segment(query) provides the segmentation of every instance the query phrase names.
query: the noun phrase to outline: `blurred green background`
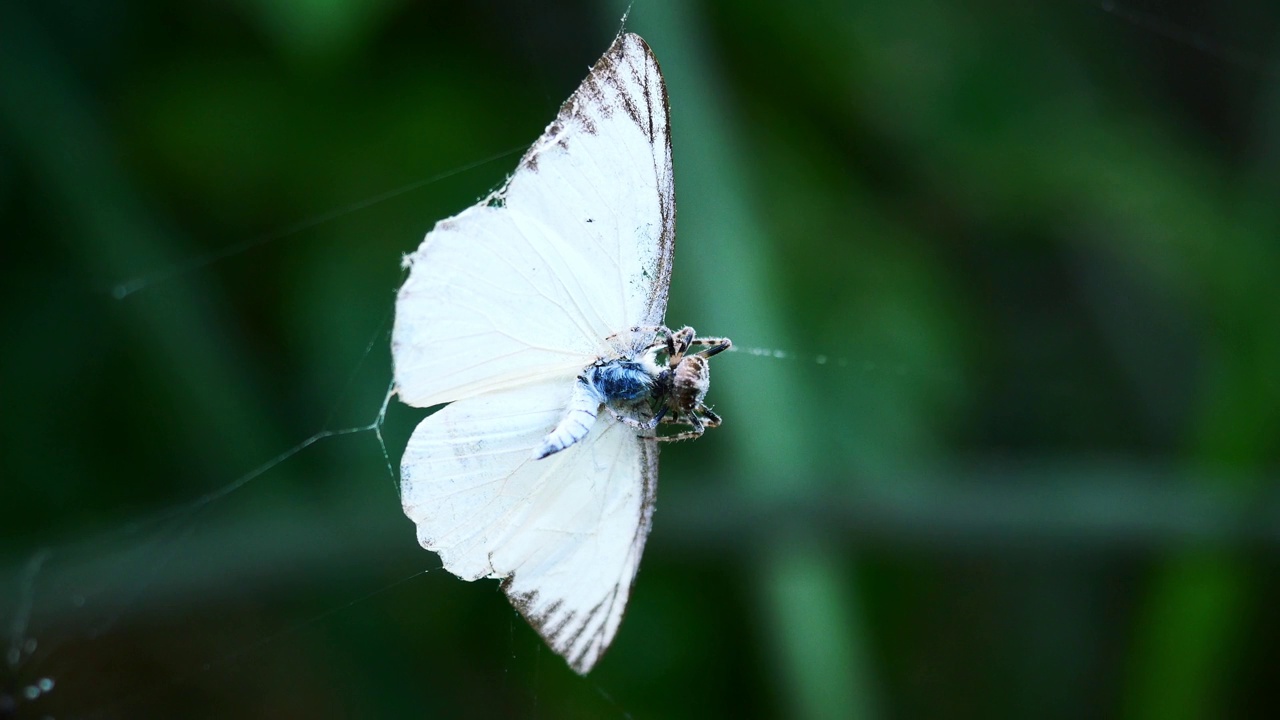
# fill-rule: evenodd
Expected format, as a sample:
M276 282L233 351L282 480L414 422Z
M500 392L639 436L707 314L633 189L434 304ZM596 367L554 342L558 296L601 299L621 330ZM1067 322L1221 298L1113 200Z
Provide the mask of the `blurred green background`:
M400 260L432 225L495 188L617 32L622 3L422 3L352 0L59 2L0 7L0 206L3 210L3 532L0 536L0 717L1212 718L1280 716L1280 105L1280 7L1273 3L929 1L782 4L637 0L629 24L650 42L669 80L679 204L679 236L669 319L785 358L736 353L717 358L711 399L726 423L697 442L664 448L656 523L624 624L604 662L584 680L544 647L492 583L461 583L418 547L372 424L389 385L388 331ZM383 431L392 466L420 413L392 403Z

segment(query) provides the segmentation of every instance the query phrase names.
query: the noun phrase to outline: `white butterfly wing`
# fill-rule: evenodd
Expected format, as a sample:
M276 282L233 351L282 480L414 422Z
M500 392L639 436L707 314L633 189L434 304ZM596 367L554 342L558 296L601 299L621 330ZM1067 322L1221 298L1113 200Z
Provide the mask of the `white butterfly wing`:
M561 417L571 388L562 381L544 381L457 401L421 422L404 451L401 496L405 512L417 525L421 545L440 554L445 569L465 579L500 578L509 599L552 648L579 673L587 674L610 644L620 623L650 527L657 479L657 448L603 412L584 443L542 460L530 460L532 450Z
M424 407L551 376L571 379L608 348L609 322L588 299L600 290L590 260L575 252L544 226L525 217L497 208L474 206L456 217L440 222L413 256L411 274L399 291L392 345L397 391L403 403Z
M558 116L524 158L507 188L507 208L536 217L588 256L600 259L601 273L608 276L612 292L593 299L622 324L613 327L614 332L638 325L661 325L665 313L674 242L675 204L667 95L660 69L646 42L635 34L621 34L562 108Z
M504 188L462 214L436 224L416 252L405 258L411 273L399 292L392 343L397 393L406 404L424 407L547 377L572 375L601 354L642 349L652 340L653 332L627 333L631 328L661 325L665 313L674 241L675 208L665 85L650 49L637 35L621 34L524 157Z

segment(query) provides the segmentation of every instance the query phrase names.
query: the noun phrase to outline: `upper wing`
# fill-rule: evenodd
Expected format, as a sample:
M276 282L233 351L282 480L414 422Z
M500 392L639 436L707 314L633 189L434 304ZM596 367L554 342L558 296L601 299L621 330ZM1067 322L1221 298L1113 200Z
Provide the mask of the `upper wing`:
M660 326L665 313L674 241L675 210L665 86L652 52L637 35L621 34L524 157L504 188L457 216L437 223L416 252L405 258L411 272L398 294L392 344L397 391L404 402L418 407L437 404L544 377L570 375L603 353L641 350L652 341L653 333L626 334L633 327ZM611 338L623 331L624 341Z
M480 205L438 224L411 260L411 274L398 293L392 348L396 387L403 403L425 407L544 377L562 377L569 386L572 376L609 348L603 339L616 329L591 300L602 291L588 259L573 250L544 225L506 210Z
M535 216L586 254L598 258L601 272L610 274L614 297L601 298L620 323L613 332L639 325L661 325L665 314L675 236L675 203L667 94L658 63L648 45L638 35L627 33L619 36L521 162L505 193L509 209Z
M461 400L424 419L412 435L402 460L402 500L406 514L417 524L420 544L439 554L446 569L464 579L500 578L512 603L548 643L579 673L589 672L612 641L622 617L650 527L657 477L657 445L638 437L632 430L603 412L587 439L570 449L542 460L530 460L531 451L560 419L572 384L549 380Z

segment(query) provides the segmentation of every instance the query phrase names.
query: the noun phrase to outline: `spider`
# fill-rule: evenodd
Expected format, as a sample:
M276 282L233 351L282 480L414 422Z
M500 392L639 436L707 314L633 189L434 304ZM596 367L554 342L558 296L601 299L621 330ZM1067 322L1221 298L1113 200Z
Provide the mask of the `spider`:
M676 434L651 436L655 441L669 442L697 438L707 429L721 425L721 418L703 403L709 388L709 358L732 347L729 338L699 338L692 327L687 326L673 333L665 329L665 342L654 343L658 348L665 344L667 356L667 367L659 372L655 380L653 396L660 404L658 411L648 423L642 423L649 430L655 429L659 423L688 425L690 429ZM694 354L687 353L694 346L707 348Z
M597 360L579 375L563 419L534 451L533 458L540 459L570 447L588 434L601 407L606 408L615 419L639 431L647 439L666 442L695 438L703 434L706 428L721 425L721 418L705 405L704 399L709 387L708 359L732 346L728 338L698 338L693 328L687 326L675 332L667 328L631 328L633 333L644 331L656 332L658 338L641 353ZM670 435L659 435L654 432L661 423L687 425L689 430ZM666 351L665 365L657 362L659 354ZM696 346L706 348L690 355L689 350Z

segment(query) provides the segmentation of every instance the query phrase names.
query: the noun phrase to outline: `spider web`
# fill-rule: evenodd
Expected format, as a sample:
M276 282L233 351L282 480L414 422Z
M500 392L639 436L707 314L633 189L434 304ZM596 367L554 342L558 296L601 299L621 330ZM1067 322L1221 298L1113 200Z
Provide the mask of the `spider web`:
M398 449L420 415L391 401L387 344L392 294L398 282L398 253L412 248L432 221L454 212L498 183L505 163L524 149L519 139L539 129L536 120L491 155L445 165L453 169L319 213L279 230L228 245L218 241L233 223L203 231L211 250L173 249L123 273L103 257L99 275L56 285L59 291L93 288L74 309L89 308L95 330L115 339L101 371L146 390L129 401L152 412L128 412L127 426L99 428L122 466L61 467L54 447L42 446L53 482L75 475L15 525L24 549L5 559L10 589L0 607L7 631L0 717L132 717L176 707L197 708L193 714L214 717L281 704L296 711L296 693L276 679L303 676L312 690L345 666L340 658L328 666L315 655L360 644L365 624L422 613L448 617L472 613L478 592L432 569L438 563L416 547L410 525L400 517L395 488ZM507 691L490 709L537 712L540 687L560 682L561 665L509 611L509 623L480 639L442 633L418 635L417 652L438 657L414 666L414 673L443 672L463 642L506 650L488 667ZM1096 6L1141 28L1258 73L1273 73L1257 56L1167 21L1160 14L1109 2ZM898 358L750 346L738 348L745 354L880 374L933 373ZM258 316L279 276L319 301L288 307L296 322ZM218 341L185 350L154 340L178 323L224 317L181 337L214 332ZM169 362L189 360L191 365L170 367L160 383L144 384L128 355L131 347ZM287 358L324 356L315 339L332 329L348 351L301 369ZM626 716L629 701L615 702L605 683L588 682L586 694L603 698L603 713ZM373 282L343 286L341 276L370 262L386 268ZM317 695L300 705L317 716L334 715L336 696ZM209 365L223 341L258 350ZM508 612L496 590L483 600L485 613ZM225 382L223 387L183 388L190 375ZM416 679L388 662L377 673L405 673L406 688ZM152 437L167 437L173 445L162 452L150 446ZM370 715L394 712L369 698ZM374 227L385 237L371 247L364 241ZM139 488L130 478L166 478ZM441 195L423 208L422 189ZM183 424L183 433L161 430L169 423ZM42 384L54 386L55 366ZM364 224L367 211L381 220Z

